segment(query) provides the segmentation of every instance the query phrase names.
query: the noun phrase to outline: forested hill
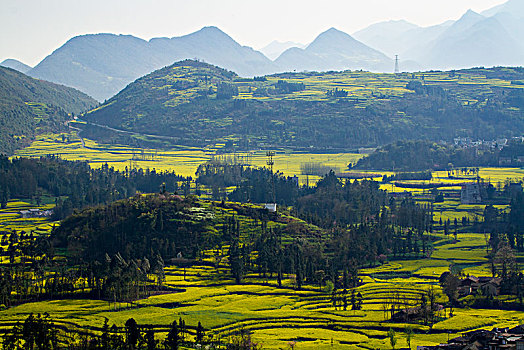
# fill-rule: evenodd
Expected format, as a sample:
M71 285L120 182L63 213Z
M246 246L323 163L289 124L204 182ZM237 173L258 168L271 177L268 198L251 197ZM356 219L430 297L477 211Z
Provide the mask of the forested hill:
M455 167L466 167L499 166L502 159L508 165L520 165L518 158L524 156L524 144L520 139L511 140L501 150L497 147L463 147L447 144L439 144L427 141L402 141L379 148L374 152L368 156L360 159L356 165L356 168L379 170L414 171L423 170L438 170L449 169Z
M101 106L84 116L91 125L87 126L86 135L101 140L140 144L145 137L138 137L133 141L126 131L163 137L148 137L148 141L198 146L223 143L243 149L262 147L274 147L351 150L363 146L378 146L406 139L450 140L458 136L487 139L518 135L524 133L524 84L524 70L517 68L501 68L394 75L364 72L288 73L250 79L240 78L235 74L205 63L186 60L154 72L137 80ZM109 126L116 130L109 131L99 125Z
M64 122L69 118L68 114L72 113L77 114L94 107L97 103L94 99L77 90L67 87L32 78L10 68L0 67L0 153L10 154L17 148L26 144L39 132L60 130L64 128Z

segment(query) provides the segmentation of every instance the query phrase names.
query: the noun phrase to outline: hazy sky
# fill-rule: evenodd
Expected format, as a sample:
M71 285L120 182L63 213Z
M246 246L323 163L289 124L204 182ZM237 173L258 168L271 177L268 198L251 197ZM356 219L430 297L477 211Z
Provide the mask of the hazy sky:
M130 34L146 39L154 37L170 37L184 35L209 25L217 26L244 45L260 48L274 40L309 43L322 31L335 27L350 34L373 23L393 19L404 19L422 26L437 24L449 19L458 19L468 8L479 12L505 2L505 0L183 0L0 0L0 61L6 58L15 58L33 66L73 36L83 34L104 32Z

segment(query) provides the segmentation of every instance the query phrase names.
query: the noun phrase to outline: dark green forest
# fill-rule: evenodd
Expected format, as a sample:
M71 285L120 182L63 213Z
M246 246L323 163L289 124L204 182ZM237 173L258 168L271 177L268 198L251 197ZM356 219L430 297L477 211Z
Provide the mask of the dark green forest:
M452 169L454 167L466 167L499 166L501 158L508 158L510 163L505 165L516 164L516 158L519 156L524 156L524 143L517 141L510 141L508 145L501 150L497 148L462 147L446 144L440 144L428 141L419 140L417 141L401 141L381 147L368 156L360 159L354 168L381 170L409 171L438 170Z
M86 296L116 301L131 301L148 294L151 288L162 288L164 264L191 264L204 258L208 251L224 245L229 246L227 259L231 273L237 283L241 283L245 274L251 271L271 276L280 282L284 274L296 274L298 289L304 284L322 284L328 281L341 288L358 283L358 267L368 264L375 264L380 256L402 257L423 255L431 245L431 206L418 206L412 201L388 201L376 182L368 181L342 183L332 172L311 188L301 187L288 199L298 205L292 210L284 208L278 213L272 213L261 207L233 202L202 200L191 194L183 197L170 191L176 190L175 186L167 187L164 183L181 180L171 173L145 175L141 172L121 174L105 167L99 170L90 170L84 163L48 158L39 160L29 159L2 160L2 169L12 181L16 176L33 183L39 191L61 191L70 198L81 188L83 193L125 192L125 188L148 188L157 194L139 195L115 201L118 197L102 197L85 204L96 205L73 213L54 228L50 236L12 232L3 238L9 240L9 248L4 253L11 261L0 269L0 301L5 305L73 293L78 297ZM243 179L255 186L261 177L248 175ZM271 181L271 174L263 170L265 182ZM76 283L80 277L86 281L80 289ZM26 194L34 190L30 187L20 189ZM296 185L292 178L281 181ZM318 270L326 271L319 281ZM94 180L83 182L82 177ZM25 263L14 263L19 258ZM95 204L112 202L101 206Z
M173 172L158 172L154 169L150 170L137 169L118 171L106 164L98 169L90 168L87 163L78 161L67 161L51 156L36 159L30 158L10 158L0 155L0 207L5 208L10 198L27 198L33 200L37 205L41 204L44 196L54 197L56 206L54 210L54 219L62 219L73 213L73 209L80 209L87 206L109 203L116 200L131 197L138 192L147 193L157 192L161 189L175 191L179 188L178 183L186 184L189 179L177 175ZM180 190L184 193L186 185L181 185Z

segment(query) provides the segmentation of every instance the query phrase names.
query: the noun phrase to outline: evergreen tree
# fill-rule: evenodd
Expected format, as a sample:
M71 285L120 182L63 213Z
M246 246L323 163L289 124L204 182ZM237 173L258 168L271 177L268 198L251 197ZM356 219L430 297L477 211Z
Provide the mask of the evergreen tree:
M178 350L181 341L179 331L179 325L178 327L177 322L175 319L172 324L167 336L166 340L164 342L166 349L171 350Z
M203 340L204 336L204 329L201 323L202 322L198 322L197 328L196 331L196 342L199 344L201 344Z

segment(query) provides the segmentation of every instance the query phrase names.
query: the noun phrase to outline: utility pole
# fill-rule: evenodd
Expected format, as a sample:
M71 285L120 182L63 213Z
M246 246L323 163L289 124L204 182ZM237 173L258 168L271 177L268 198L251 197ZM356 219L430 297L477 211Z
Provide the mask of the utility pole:
M267 164L270 168L271 175L272 189L272 195L273 203L276 203L276 195L274 178L273 169L274 162L273 157L275 156L275 152L273 151L267 151L266 154L267 158L268 156Z
M399 56L397 55L395 55L395 72L394 70L395 75L398 75L400 73L399 62Z

